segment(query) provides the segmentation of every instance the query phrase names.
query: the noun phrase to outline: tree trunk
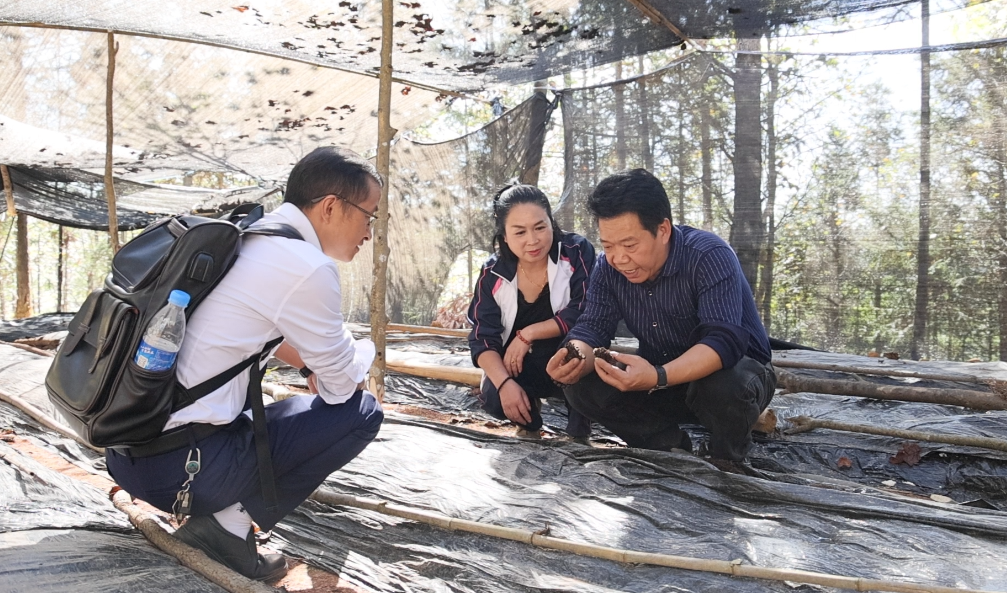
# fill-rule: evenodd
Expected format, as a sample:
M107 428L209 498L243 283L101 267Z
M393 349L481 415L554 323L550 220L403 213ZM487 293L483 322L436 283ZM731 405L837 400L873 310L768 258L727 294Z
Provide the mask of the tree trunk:
M1004 248L1007 244L1007 165L1005 161L1007 157L1007 138L1001 136L997 143L997 151L998 195L995 201L997 223L1000 246L998 259L999 275L998 303L999 319L999 360L1007 362L1007 249ZM1002 116L1005 126L1007 126L1007 114Z
M641 78L637 81L638 100L640 111L640 124L639 129L641 150L643 151L643 161L645 169L652 172L654 167L653 152L651 145L650 134L651 119L646 78ZM639 72L642 77L644 68L643 56L638 56Z
M770 86L766 109L767 119L767 182L766 227L766 246L759 286L762 298L761 303L761 318L768 334L771 329L771 318L773 278L775 257L775 203L777 179L777 166L776 162L777 138L775 131L775 105L778 98L779 88L779 68L775 58L769 62L767 70Z
M549 119L552 110L551 105L544 91L545 81L536 83L537 90L534 95L534 100L531 112L527 138L527 144L521 174L519 179L522 184L538 185L545 139Z
M574 145L574 127L572 123L574 106L570 103L569 94L560 94L560 101L561 111L563 118L564 153L564 183L562 195L559 203L554 212L554 217L560 228L566 231L575 231L576 214L578 197L575 190L574 160L575 156Z
M701 174L702 196L702 228L707 231L713 231L712 192L712 163L713 149L711 140L712 115L710 109L711 99L704 90L708 82L708 78L704 77L703 83L704 95L700 105L701 151L702 170Z
M613 87L615 98L615 106L616 147L617 169L621 171L626 168L626 161L627 155L625 133L625 126L626 122L625 111L625 84L615 84ZM617 81L622 79L623 73L621 60L615 64L615 77Z
M678 86L679 90L677 103L678 109L678 140L676 165L678 170L678 194L677 198L678 206L678 216L676 222L679 224L685 224L685 195L686 191L685 174L685 169L687 165L687 160L685 130L685 118L686 116L684 103L686 94L684 90L684 80L680 69L678 75Z
M58 251L57 274L57 295L56 312L61 313L63 309L64 277L64 247L65 249L64 229L62 225L58 225Z
M17 215L17 241L16 268L17 300L15 314L15 318L20 319L32 316L31 293L29 267L28 238L28 216L20 211Z
M930 84L929 19L929 0L921 0L922 12L921 91L920 148L920 177L919 224L916 298L913 323L913 334L910 357L917 361L926 349L925 341L929 303L929 273L930 261L929 246L930 224Z
M736 60L736 69L734 75L735 119L735 144L734 167L735 199L731 239L745 276L754 292L757 283L757 275L763 236L761 200L761 149L762 145L761 104L761 55L757 53L738 53ZM739 38L738 48L740 52L760 50L761 36Z

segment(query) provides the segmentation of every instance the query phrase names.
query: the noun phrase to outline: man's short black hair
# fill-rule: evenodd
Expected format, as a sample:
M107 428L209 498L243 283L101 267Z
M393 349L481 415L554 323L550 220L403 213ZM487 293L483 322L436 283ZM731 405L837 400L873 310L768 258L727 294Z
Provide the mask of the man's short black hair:
M602 180L592 193L587 202L589 210L596 219L610 219L629 213L637 214L642 226L656 237L658 227L665 219L672 220L670 202L661 181L645 169L638 168L615 173Z
M284 200L302 209L308 208L312 200L330 194L334 194L354 204L362 203L366 198L371 180L379 185L383 186L383 180L372 163L351 150L330 146L323 146L316 149L301 159L292 169L288 179Z

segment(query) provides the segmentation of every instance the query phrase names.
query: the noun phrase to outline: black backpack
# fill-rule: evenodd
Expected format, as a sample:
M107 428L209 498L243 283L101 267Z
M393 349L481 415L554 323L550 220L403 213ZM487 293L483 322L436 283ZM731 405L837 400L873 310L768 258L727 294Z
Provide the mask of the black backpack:
M197 386L186 389L175 378L176 364L166 370L153 372L140 368L133 359L150 319L166 304L171 290L184 290L191 298L185 312L188 319L203 300L225 276L238 256L244 234L264 234L303 240L302 236L290 225L255 223L262 217L262 206L248 203L219 219L179 215L155 223L122 247L114 257L104 287L91 293L69 324L67 337L57 353L44 382L51 402L77 433L91 445L154 454L168 440L162 432L170 414L223 386L247 368L252 367L248 396L253 412L257 450L267 452L265 461L260 453L260 474L269 463L261 390L262 371L256 363L283 339L269 341L263 350ZM195 425L206 430L197 433L200 438L218 427Z

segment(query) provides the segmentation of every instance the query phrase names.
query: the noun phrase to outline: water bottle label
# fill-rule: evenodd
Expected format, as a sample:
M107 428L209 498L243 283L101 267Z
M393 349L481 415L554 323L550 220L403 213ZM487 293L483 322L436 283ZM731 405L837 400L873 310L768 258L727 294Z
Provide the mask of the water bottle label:
M153 347L143 340L137 351L135 363L142 368L151 371L160 371L165 370L171 367L177 355L177 352L166 351Z

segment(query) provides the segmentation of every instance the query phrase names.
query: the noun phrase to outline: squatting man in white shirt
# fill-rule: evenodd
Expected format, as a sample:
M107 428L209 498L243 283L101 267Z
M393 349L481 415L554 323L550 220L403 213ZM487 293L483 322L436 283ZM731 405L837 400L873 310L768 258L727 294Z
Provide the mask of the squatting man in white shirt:
M384 416L379 404L363 383L374 356L374 345L368 340L355 341L343 324L339 273L334 260L349 262L370 237L383 181L373 165L352 151L324 146L304 157L290 173L283 204L262 221L292 225L305 240L273 236L247 236L233 268L191 316L178 358L177 378L184 387L194 386L261 351L269 340L285 337L275 356L310 374L309 385L316 394L285 399L265 408L278 504L271 513L264 501L250 416L243 412L250 373L245 371L219 389L170 415L165 431L197 423L216 425L221 429L195 442L201 453L201 469L191 484L192 516L175 534L178 538L251 579L274 580L287 572L282 554L257 554L251 521L267 531L302 502L330 475L358 455L375 438ZM108 470L124 490L168 513L188 475L183 470L190 447L188 443L176 450L143 457L108 449Z

